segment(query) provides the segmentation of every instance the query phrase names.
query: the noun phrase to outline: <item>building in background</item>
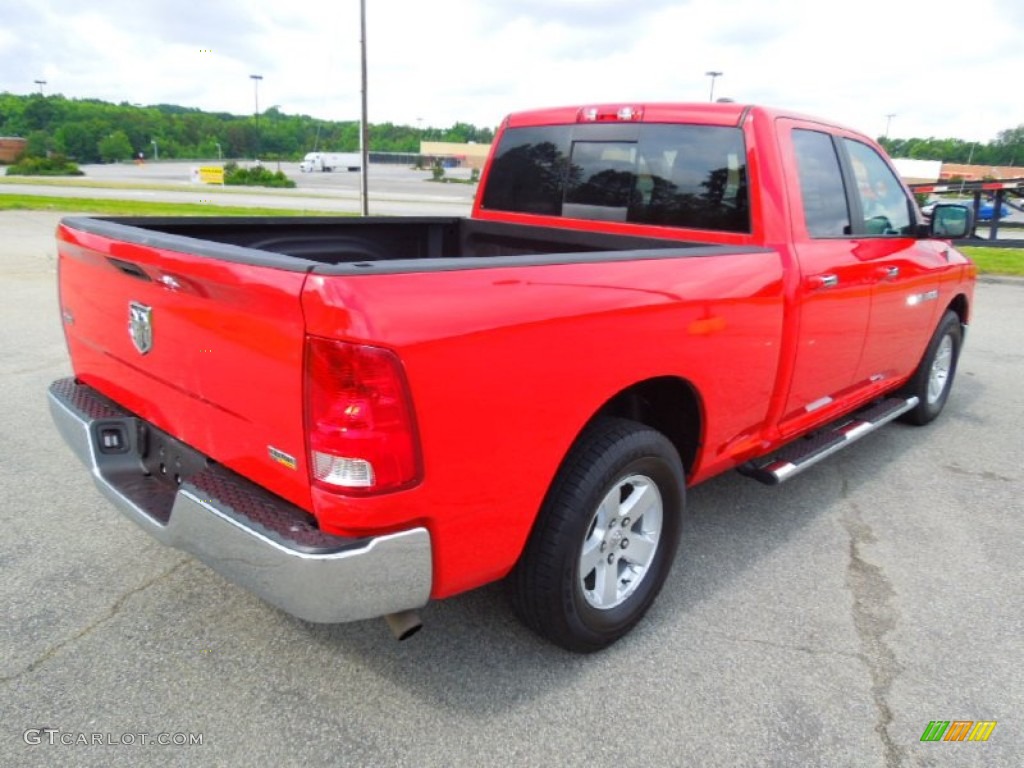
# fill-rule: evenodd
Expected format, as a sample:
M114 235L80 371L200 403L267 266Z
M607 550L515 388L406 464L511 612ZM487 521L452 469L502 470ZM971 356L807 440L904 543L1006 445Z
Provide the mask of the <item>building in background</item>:
M491 148L490 144L440 142L428 141L423 141L420 145L420 154L424 156L455 161L452 166L482 169Z
M991 179L1017 179L1024 178L1024 168L1016 166L988 166L947 163L943 163L939 179L943 180L954 179L963 179L969 181Z
M939 161L893 158L893 164L903 181L909 184L934 182L954 179L970 181L1017 179L1024 178L1024 167L1012 166L990 166L949 163Z
M941 161L908 159L904 158L893 158L892 162L903 181L909 184L931 182L937 181L940 177L943 164Z
M10 164L16 162L18 158L27 148L27 140L23 138L13 137L0 137L0 163Z

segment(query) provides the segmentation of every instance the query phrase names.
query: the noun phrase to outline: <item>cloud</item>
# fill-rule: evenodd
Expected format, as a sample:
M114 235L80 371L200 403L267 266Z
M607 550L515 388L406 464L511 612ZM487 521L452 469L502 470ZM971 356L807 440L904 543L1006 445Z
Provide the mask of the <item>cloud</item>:
M519 2L496 2L487 4L487 16L501 24L509 21L524 20L544 24L554 24L568 28L598 31L604 33L627 30L643 26L652 15L666 8L679 7L687 4L678 0L649 0L641 5L628 3L617 0L519 0Z
M1013 78L1024 69L1024 5L1016 0L976 0L968 9L961 0L867 0L841 5L803 0L685 0L653 0L643 3L600 0L450 0L439 3L410 3L405 0L367 0L370 120L445 125L461 121L494 126L509 111L541 106L608 101L705 100L708 92L707 70L721 71L714 94L822 115L877 136L885 127L885 114L894 113L893 136L948 135L983 141L1024 122L1024 102L1013 97ZM325 119L357 119L360 99L358 3L315 0L210 0L183 4L178 0L34 0L33 4L0 0L4 6L0 42L0 90L24 93L35 89L33 79L47 79L47 92L136 103L170 103L247 115L253 108L253 73L261 74L259 104Z

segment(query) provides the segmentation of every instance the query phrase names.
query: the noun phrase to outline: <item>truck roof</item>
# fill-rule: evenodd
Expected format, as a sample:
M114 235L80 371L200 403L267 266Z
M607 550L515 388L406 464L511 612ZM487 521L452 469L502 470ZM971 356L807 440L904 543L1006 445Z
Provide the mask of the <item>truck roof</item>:
M504 127L519 127L566 124L580 122L696 123L708 125L737 126L751 113L756 113L770 120L780 117L787 117L819 123L847 130L853 133L862 133L831 121L790 111L755 105L730 102L718 103L697 102L685 103L652 102L619 102L615 103L585 104L537 109L512 113L506 117Z

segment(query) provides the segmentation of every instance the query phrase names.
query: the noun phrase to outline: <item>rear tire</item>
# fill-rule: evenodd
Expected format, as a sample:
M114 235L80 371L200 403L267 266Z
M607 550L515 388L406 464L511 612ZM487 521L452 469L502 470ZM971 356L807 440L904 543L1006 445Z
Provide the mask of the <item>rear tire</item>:
M510 579L514 609L527 626L554 643L574 652L593 652L608 646L626 634L643 616L657 596L671 568L679 542L684 505L685 485L680 458L673 444L663 434L631 420L601 418L585 430L567 456L540 511L533 532Z
M948 398L954 379L962 343L962 329L959 316L954 311L947 311L942 318L915 373L901 391L904 396L915 396L919 398L918 405L899 418L904 422L920 426L929 423L941 413Z

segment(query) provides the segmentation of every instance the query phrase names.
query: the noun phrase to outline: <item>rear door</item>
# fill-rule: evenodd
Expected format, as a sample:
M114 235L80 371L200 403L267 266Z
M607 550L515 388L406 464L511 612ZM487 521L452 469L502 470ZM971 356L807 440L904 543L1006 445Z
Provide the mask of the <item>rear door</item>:
M858 241L855 236L840 151L832 135L816 125L781 119L780 133L784 154L794 160L788 163L787 185L792 206L793 238L801 272L796 285L798 313L798 344L784 419L794 431L817 419L817 413L847 398L855 387L862 348L869 324L872 269L857 256Z
M299 297L306 274L302 261L281 256L282 266L247 262L242 248L220 247L223 258L194 255L203 242L94 219L65 220L58 229L60 304L75 376L146 420L221 463L301 506L309 507L309 485L304 448L302 379L304 326Z

